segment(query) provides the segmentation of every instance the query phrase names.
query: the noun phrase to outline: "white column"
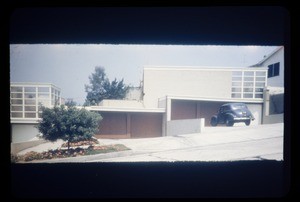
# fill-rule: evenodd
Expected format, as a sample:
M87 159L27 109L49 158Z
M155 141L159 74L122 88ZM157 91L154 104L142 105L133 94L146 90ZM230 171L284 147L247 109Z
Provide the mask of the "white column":
M167 101L166 105L167 121L170 121L171 119L171 97L170 99L167 95L166 99L166 103Z

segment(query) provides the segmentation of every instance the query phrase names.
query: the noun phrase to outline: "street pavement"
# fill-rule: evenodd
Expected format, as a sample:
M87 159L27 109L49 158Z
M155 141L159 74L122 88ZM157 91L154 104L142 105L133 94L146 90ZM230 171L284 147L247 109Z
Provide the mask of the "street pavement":
M202 133L189 134L154 138L128 139L99 139L100 145L119 144L123 144L132 150L126 151L109 153L67 158L36 161L31 163L39 162L43 163L76 162L142 162L165 161L169 162L182 161L227 161L250 160L265 160L263 159L283 161L283 143L284 125L283 123L259 125L255 126L246 126L242 122L231 127L222 126L214 127L206 127ZM29 151L35 151L39 152L47 150L52 146L54 150L61 145L61 141L56 143L46 143L30 148L19 153L23 154Z

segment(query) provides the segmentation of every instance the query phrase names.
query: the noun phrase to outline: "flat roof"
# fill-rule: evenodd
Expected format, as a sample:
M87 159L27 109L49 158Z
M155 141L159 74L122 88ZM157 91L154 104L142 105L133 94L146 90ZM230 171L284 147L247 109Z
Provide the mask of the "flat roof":
M156 65L157 66L144 66L144 70L150 70L173 71L202 71L200 70L209 71L219 70L228 71L235 71L239 70L244 71L251 71L255 70L262 71L269 69L266 67L244 67L235 67L209 66L162 66L164 65L160 66Z
M13 86L49 86L49 85L54 87L60 90L62 89L57 86L51 83L47 83L33 82L10 82L10 85Z
M170 99L185 100L202 101L207 101L224 102L228 102L251 103L263 103L263 99L247 99L227 98L214 98L202 97L184 96L169 95L159 98L160 100L165 99Z
M139 112L156 113L165 113L165 108L131 108L117 107L113 107L95 106L90 106L86 107L81 107L91 111L114 112Z

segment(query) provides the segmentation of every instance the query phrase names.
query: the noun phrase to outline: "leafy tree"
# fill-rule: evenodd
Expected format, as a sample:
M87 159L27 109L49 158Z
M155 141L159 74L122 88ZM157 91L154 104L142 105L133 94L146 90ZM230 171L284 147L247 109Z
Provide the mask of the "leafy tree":
M96 105L99 103L104 99L122 99L125 97L128 90L129 86L128 86L124 84L124 80L119 81L118 82L116 78L111 82L110 82L106 75L105 70L103 67L95 67L95 72L93 73L89 76L90 84L91 85L85 85L85 90L87 93L85 105Z
M68 100L65 102L65 106L69 107L73 107L77 105L78 104L74 101L72 100Z
M68 150L70 147L70 142L72 142L89 139L97 132L99 123L103 119L99 113L87 111L86 109L78 109L74 107L66 107L63 105L59 106L52 108L41 107L42 111L41 117L42 119L38 124L37 128L42 134L42 138L51 141L55 141L61 139L68 142Z

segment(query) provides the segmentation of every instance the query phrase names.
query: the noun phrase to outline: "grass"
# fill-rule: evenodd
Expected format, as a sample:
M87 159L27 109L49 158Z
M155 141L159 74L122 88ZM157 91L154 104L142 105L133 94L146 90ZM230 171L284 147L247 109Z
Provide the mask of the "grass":
M90 146L86 149L85 149L78 147L76 149L72 148L69 150L63 149L65 150L59 149L53 150L49 150L45 152L40 153L31 151L23 155L11 155L11 163L25 162L30 161L37 160L54 159L72 157L89 155L93 155L97 154L114 152L131 150L124 145L120 144L114 144L116 145L112 145L98 146L96 145Z
M105 153L115 152L120 151L122 151L131 150L124 145L120 144L116 144L114 145L101 146L101 149L88 149L85 154L86 155L91 155Z

